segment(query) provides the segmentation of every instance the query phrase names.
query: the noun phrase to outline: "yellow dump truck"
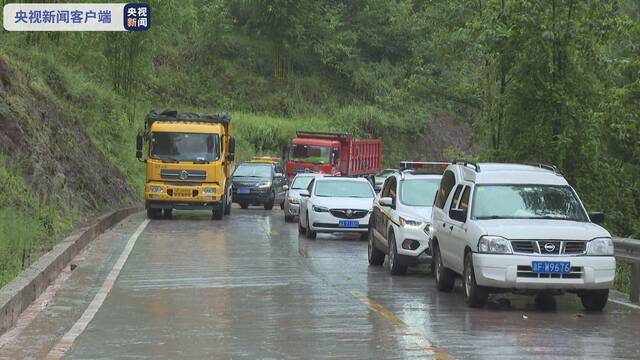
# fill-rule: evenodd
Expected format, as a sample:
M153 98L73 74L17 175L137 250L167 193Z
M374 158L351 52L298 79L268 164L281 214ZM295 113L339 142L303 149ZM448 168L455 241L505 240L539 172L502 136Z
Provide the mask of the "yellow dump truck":
M226 113L215 115L206 115L191 113L179 113L174 110L167 110L161 113L152 110L146 117L144 130L139 130L136 143L136 157L140 160L146 162L146 179L144 193L146 210L149 218L154 219L162 217L171 218L173 209L185 210L204 209L211 211L213 220L219 220L230 213L232 201L230 177L233 169L235 141L230 133L231 117Z

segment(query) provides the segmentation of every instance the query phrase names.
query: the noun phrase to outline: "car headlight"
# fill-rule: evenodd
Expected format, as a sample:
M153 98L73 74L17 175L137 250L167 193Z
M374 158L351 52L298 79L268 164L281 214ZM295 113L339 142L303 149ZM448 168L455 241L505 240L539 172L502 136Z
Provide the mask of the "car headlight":
M589 255L609 256L614 255L614 246L611 238L597 238L592 240L587 243L587 250L586 254Z
M478 243L478 251L484 253L507 254L512 254L512 250L510 242L506 239L502 237L496 236L482 236Z
M298 204L300 203L300 199L295 197L288 197L288 202L292 204Z
M159 193L163 192L163 191L162 187L158 186L149 186L149 191L153 193Z
M322 206L313 205L312 208L314 212L327 212L330 210L326 207Z
M203 190L203 194L212 195L210 194L215 194L215 188L206 188L204 189Z
M400 225L404 227L415 228L419 228L423 226L424 222L416 220L406 218L402 217L399 217L399 221Z
M260 182L256 184L256 187L262 188L266 188L271 187L271 182Z

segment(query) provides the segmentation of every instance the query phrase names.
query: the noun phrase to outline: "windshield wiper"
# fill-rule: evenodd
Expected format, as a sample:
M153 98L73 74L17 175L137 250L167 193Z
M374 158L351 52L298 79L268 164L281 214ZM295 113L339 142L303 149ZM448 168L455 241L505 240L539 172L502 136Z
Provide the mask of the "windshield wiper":
M180 160L170 157L160 157L159 159L164 163L178 163L179 161Z
M209 164L210 162L206 160L201 159L200 159L193 160L193 163L196 164Z
M511 219L514 217L509 217L494 215L490 215L492 216L480 216L475 218L478 220L495 219Z

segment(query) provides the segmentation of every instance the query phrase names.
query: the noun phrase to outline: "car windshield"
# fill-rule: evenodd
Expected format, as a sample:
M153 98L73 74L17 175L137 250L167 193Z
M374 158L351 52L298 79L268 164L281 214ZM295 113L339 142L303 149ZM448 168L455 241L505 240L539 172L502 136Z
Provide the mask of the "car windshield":
M299 144L297 145L292 145L290 148L289 157L290 161L312 163L317 164L330 163L330 158L331 148L324 146L317 146L303 145Z
M342 197L365 198L373 198L374 194L370 187L369 183L360 181L351 181L329 180L317 181L315 188L315 195L319 197Z
M267 178L271 178L271 165L267 164L240 164L236 169L233 174L234 177L254 177Z
M409 206L432 206L435 196L435 194L439 186L440 178L431 178L427 179L409 179L401 181L400 194L400 202Z
M300 176L295 178L291 186L291 189L307 189L308 185L312 181L314 177L310 176Z
M514 219L551 219L581 221L588 221L579 201L569 186L535 185L478 185L475 189L474 199L472 207L472 219L499 219L503 218Z
M155 132L151 134L150 147L150 157L166 161L213 161L218 159L219 155L219 139L217 134L189 133Z

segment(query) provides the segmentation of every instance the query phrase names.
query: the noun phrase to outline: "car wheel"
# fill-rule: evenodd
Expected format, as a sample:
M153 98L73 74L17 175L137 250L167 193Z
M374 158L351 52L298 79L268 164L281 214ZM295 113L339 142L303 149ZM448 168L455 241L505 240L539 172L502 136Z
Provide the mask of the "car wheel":
M454 287L455 283L455 274L450 269L446 268L442 262L441 254L440 253L439 247L434 247L434 259L433 259L435 266L434 277L435 275L436 285L439 291L448 292L452 291Z
M364 232L366 233L360 233L360 241L367 241L368 239L368 232Z
M245 202L241 202L240 205L242 209L248 209L249 205L249 204Z
M292 215L286 215L284 216L285 222L293 222L294 218L294 216Z
M275 195L276 194L272 193L270 199L267 200L267 202L265 202L264 207L265 210L272 210L274 205L275 199Z
M311 226L309 220L308 213L307 216L306 221L307 219L306 236L310 239L315 239L317 235L317 232L312 230L311 231Z
M226 204L224 211L224 215L230 215L231 211L232 203L230 194L228 194L225 196Z
M280 209L283 210L285 209L284 200L280 203Z
M591 311L601 311L606 306L608 299L609 291L607 288L602 290L587 290L583 291L579 294L583 305L586 310Z
M472 253L468 252L465 256L465 263L463 279L463 284L465 296L466 303L471 307L482 307L486 304L488 297L488 293L486 288L477 285L475 278L475 274L473 264Z
M374 242L374 238L373 231L370 227L367 233L368 235L368 260L370 265L375 266L380 266L383 264L385 257L385 253L375 247Z
M397 250L396 239L393 231L391 231L388 238L389 244L389 270L392 275L402 275L406 273L407 269L407 265L403 264L402 263L398 255Z
M299 234L304 235L306 234L306 229L302 226L301 222L301 218L299 218L298 221L298 230Z

